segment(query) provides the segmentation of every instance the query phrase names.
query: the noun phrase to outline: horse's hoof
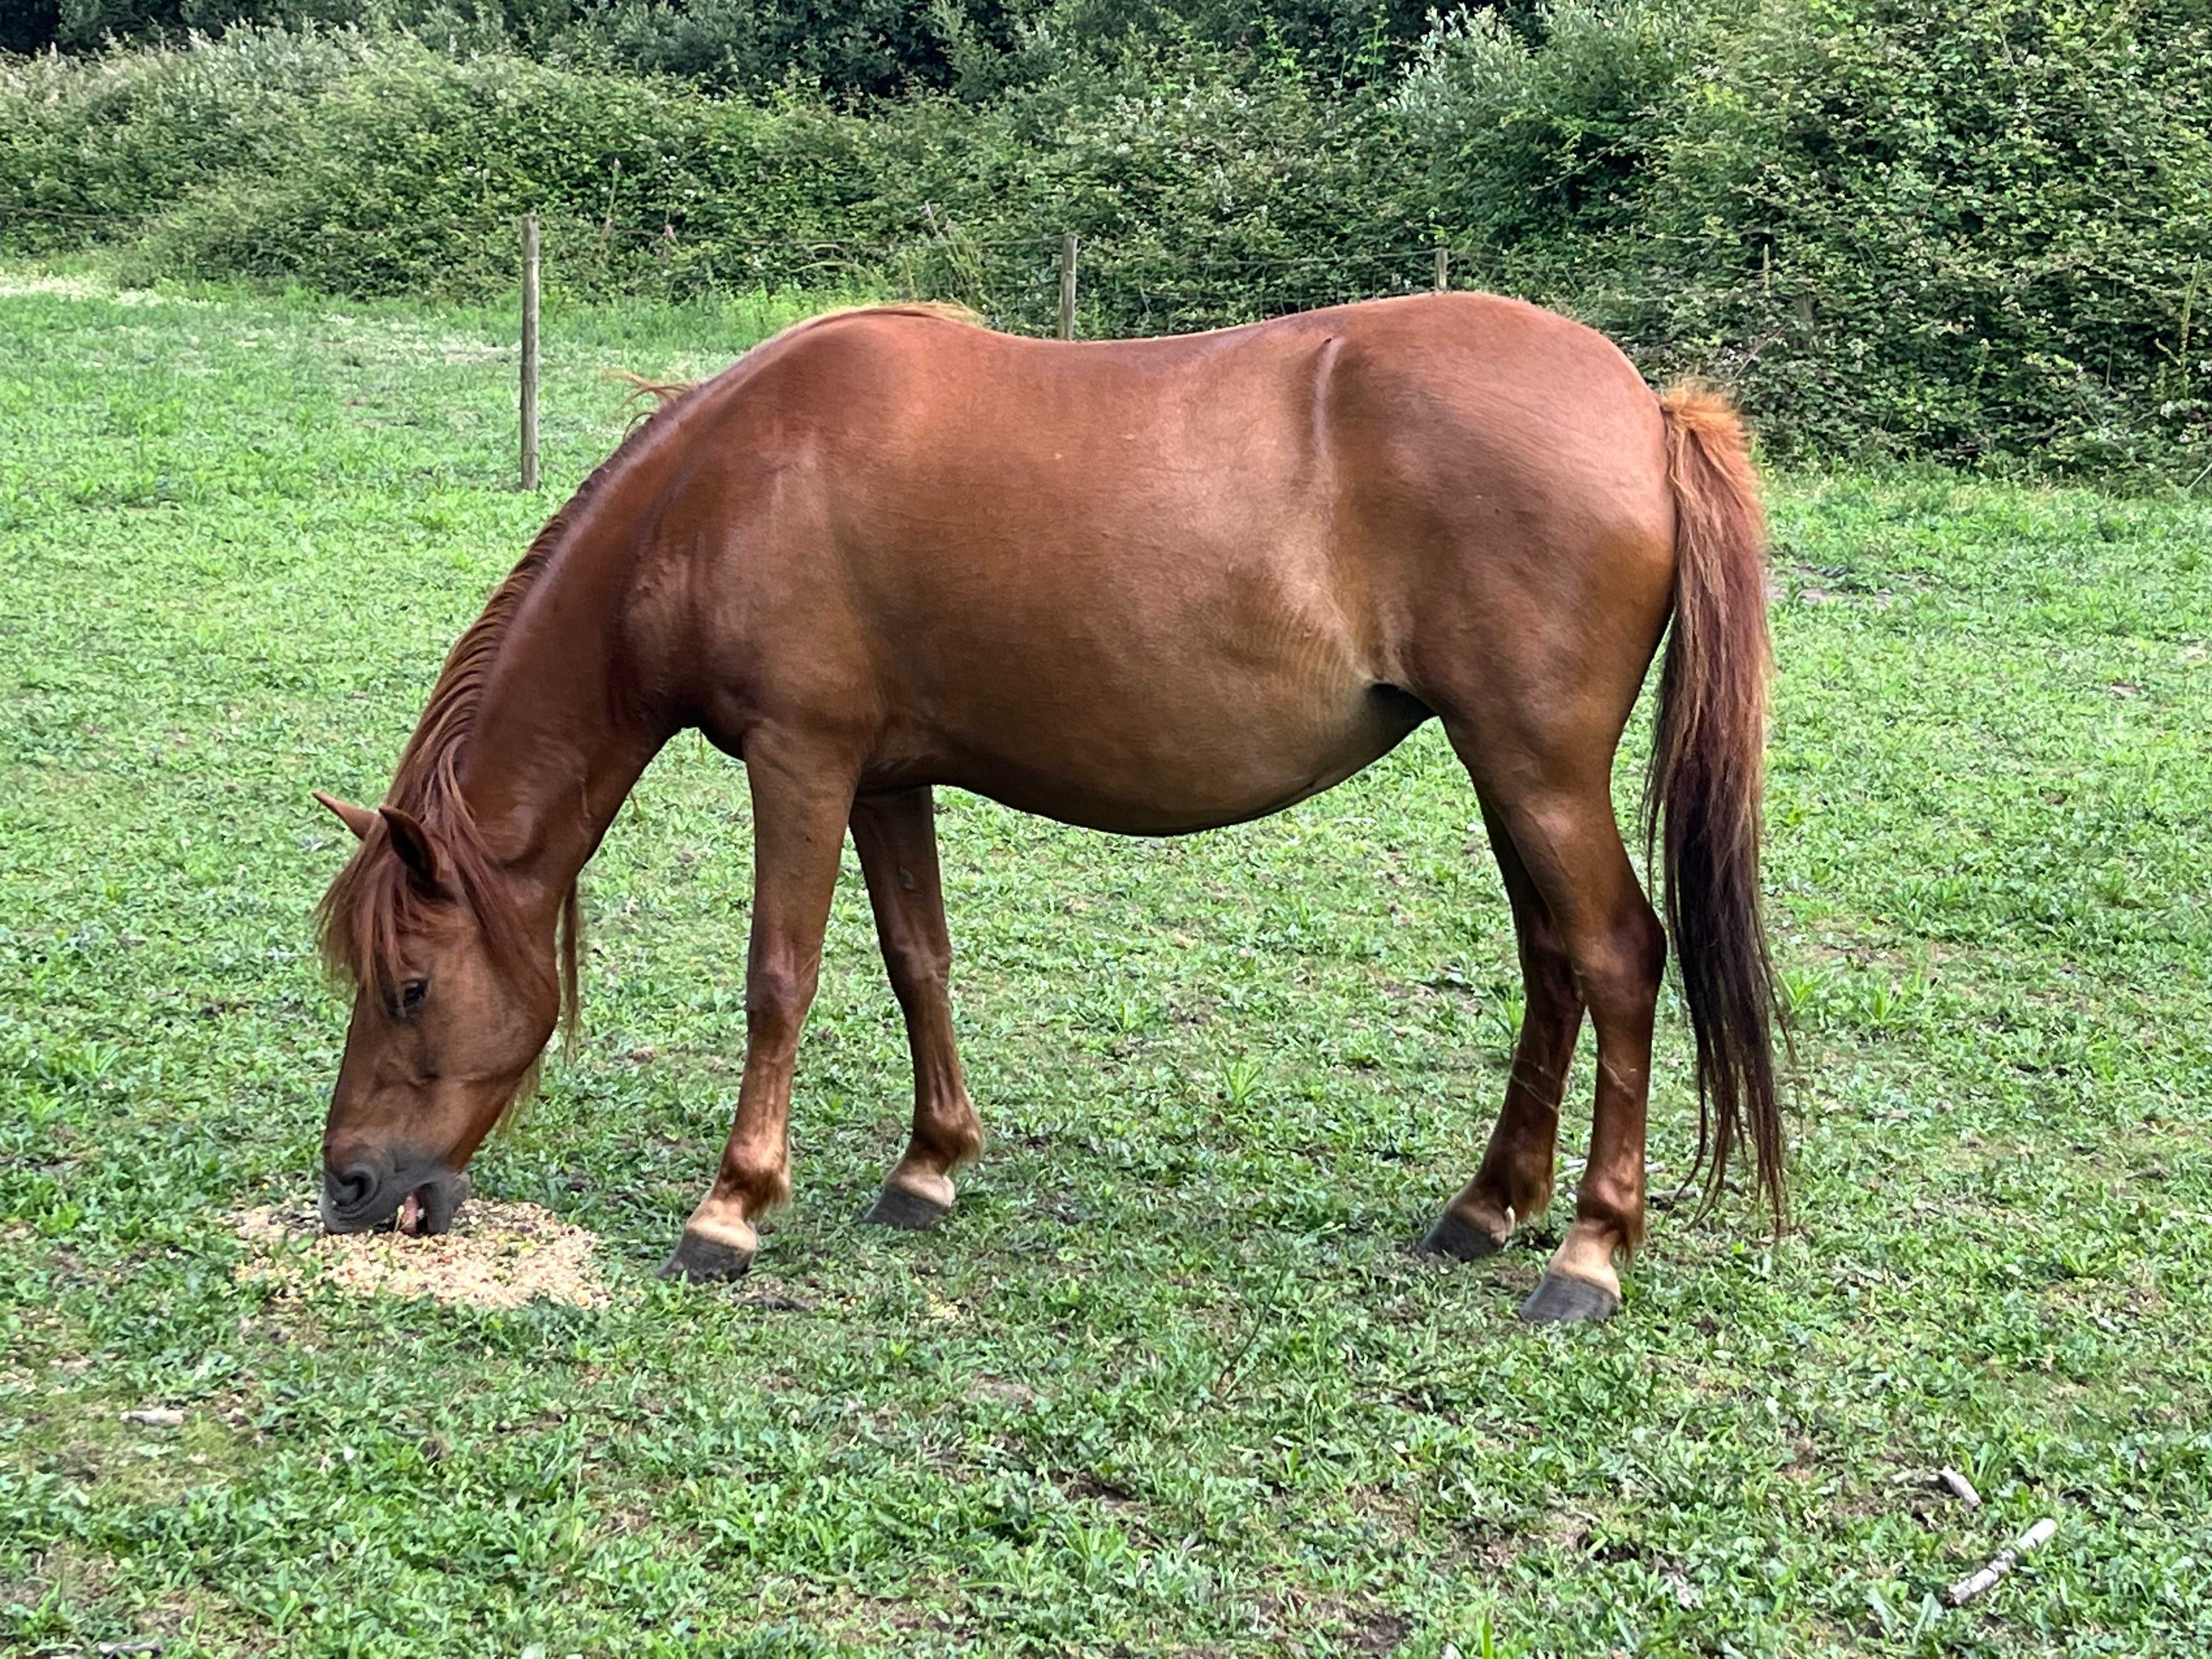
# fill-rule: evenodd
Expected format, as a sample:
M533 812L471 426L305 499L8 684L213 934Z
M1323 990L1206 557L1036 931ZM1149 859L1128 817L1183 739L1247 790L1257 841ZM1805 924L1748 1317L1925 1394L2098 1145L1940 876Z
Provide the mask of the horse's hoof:
M1608 1319L1621 1305L1620 1297L1604 1286L1574 1275L1548 1271L1536 1290L1518 1310L1521 1320L1533 1323L1599 1322Z
M880 1191L873 1205L862 1218L865 1222L902 1231L919 1231L930 1228L949 1212L951 1206L894 1185L885 1185Z
M1510 1235L1495 1236L1475 1226L1454 1212L1447 1209L1421 1240L1421 1249L1468 1262L1478 1261L1503 1250L1510 1241Z
M709 1283L732 1280L744 1275L750 1267L754 1253L687 1230L658 1272L661 1279L698 1283Z

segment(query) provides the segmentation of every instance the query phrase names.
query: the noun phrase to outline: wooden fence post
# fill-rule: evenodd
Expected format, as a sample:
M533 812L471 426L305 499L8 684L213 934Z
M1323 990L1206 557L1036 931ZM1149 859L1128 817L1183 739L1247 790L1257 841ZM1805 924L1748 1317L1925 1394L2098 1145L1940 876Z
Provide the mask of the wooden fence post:
M540 246L538 222L535 213L525 215L522 223L521 323L520 386L520 489L534 493L539 487L538 392L539 362Z
M1063 340L1073 340L1077 285L1077 262L1079 238L1071 232L1063 236L1060 267L1058 337Z
M1435 289L1438 292L1446 291L1449 286L1449 254L1448 246L1441 245L1435 249Z

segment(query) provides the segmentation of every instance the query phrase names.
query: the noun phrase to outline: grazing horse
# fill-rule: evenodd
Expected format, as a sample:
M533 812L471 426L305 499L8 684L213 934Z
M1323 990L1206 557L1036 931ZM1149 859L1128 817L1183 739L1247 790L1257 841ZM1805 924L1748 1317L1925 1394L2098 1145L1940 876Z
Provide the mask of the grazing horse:
M1069 823L1135 836L1188 834L1278 811L1364 769L1434 715L1469 774L1511 906L1528 994L1511 1077L1485 1158L1425 1242L1468 1260L1498 1250L1551 1196L1561 1090L1585 1010L1598 1039L1594 1130L1574 1218L1523 1316L1601 1319L1620 1306L1618 1266L1643 1237L1650 1042L1668 933L1638 885L1611 805L1611 763L1647 669L1672 618L1646 805L1696 1046L1701 1145L1717 1187L1732 1144L1748 1137L1778 1215L1784 1174L1771 1043L1778 1020L1760 914L1758 848L1768 655L1763 521L1740 423L1717 395L1680 388L1656 396L1607 339L1554 313L1495 296L1451 293L1355 304L1194 337L1077 344L1005 336L925 305L860 308L798 325L698 386L674 389L551 520L453 648L380 808L319 798L361 841L323 903L324 949L357 989L324 1141L325 1224L442 1230L465 1190L461 1172L574 1005L576 880L654 753L688 726L745 764L756 842L743 1083L720 1170L662 1271L709 1280L746 1270L762 1214L787 1197L790 1091L846 831L854 835L915 1064L914 1127L871 1218L918 1228L945 1214L982 1137L955 1048L932 787L951 784Z

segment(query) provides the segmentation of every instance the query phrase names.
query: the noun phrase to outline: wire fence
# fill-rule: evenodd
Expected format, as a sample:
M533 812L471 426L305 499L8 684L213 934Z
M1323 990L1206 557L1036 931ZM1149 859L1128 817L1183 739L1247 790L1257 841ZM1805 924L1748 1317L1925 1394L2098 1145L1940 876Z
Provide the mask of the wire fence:
M1093 338L1182 332L1349 301L1453 287L1498 285L1498 262L1486 252L1434 241L1301 252L1228 240L1215 247L1175 246L1139 230L1079 238L1071 234L978 237L937 219L905 235L870 238L763 234L717 210L643 224L580 216L469 212L368 222L353 220L276 223L210 206L173 216L106 213L40 204L0 203L0 247L36 252L100 245L129 248L148 272L185 270L285 281L335 294L484 298L513 294L521 300L519 477L533 489L538 474L536 410L540 287L556 295L687 301L793 291L854 300L912 298L960 303L1002 330Z
M1354 214L1340 227L1249 216L1175 236L1134 216L1085 228L1050 224L1051 208L1007 202L999 225L976 231L932 210L893 223L880 204L851 204L836 234L776 231L720 198L673 205L648 220L569 210L538 215L548 301L556 313L573 300L775 301L775 309L906 297L957 302L1009 332L1103 338L1188 332L1340 303L1448 287L1509 294L1559 311L1604 331L1653 382L1693 374L1738 391L1778 445L1974 459L1999 448L2102 464L2142 453L2175 453L2197 468L2211 431L2190 344L2196 294L2118 252L2064 245L1962 284L1936 265L1899 276L1881 295L1815 247L1804 258L1785 227L1729 224L1585 246L1471 246L1417 224L1394 229ZM523 217L489 204L383 220L360 203L191 201L182 204L11 201L0 192L0 250L29 253L103 244L123 251L125 277L185 272L265 279L331 295L498 303L520 293Z
M549 292L556 296L647 296L679 302L767 289L957 301L997 326L1023 332L1072 331L1085 337L1173 332L1249 320L1344 301L1452 287L1497 286L1507 273L1492 252L1430 240L1343 247L1322 253L1255 245L1230 230L1218 246L1173 245L1140 229L1084 234L1071 318L1063 318L1066 233L981 236L937 222L902 234L863 237L763 234L719 208L646 223L562 214L538 215ZM33 250L95 244L141 246L148 269L206 270L292 282L343 294L487 297L514 289L520 234L519 216L487 210L388 221L272 223L206 208L172 218L0 203L0 246Z

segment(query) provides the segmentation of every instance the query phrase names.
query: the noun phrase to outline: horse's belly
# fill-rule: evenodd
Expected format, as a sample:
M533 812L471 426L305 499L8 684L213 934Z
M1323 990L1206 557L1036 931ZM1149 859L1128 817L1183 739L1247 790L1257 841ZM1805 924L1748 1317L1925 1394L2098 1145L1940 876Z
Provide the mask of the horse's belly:
M1271 708L1265 718L1239 719L1234 704L1176 718L1119 720L1103 709L1087 724L1017 722L958 744L932 781L963 787L1018 809L1085 828L1132 835L1182 835L1262 817L1332 787L1387 754L1427 715L1419 704L1382 687L1354 694L1325 718L1294 720ZM1133 712L1158 716L1162 710L1142 708Z

